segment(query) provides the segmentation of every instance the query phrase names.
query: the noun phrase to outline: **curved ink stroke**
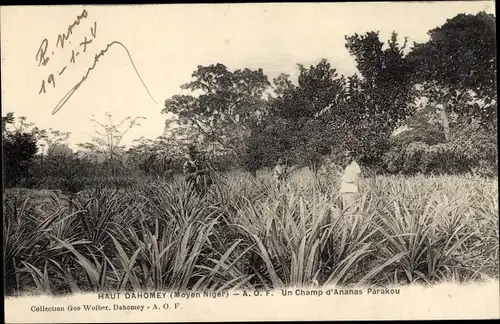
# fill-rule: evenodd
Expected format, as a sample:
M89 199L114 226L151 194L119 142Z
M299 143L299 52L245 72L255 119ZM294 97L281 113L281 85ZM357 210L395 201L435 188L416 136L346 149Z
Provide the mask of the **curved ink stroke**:
M83 82L87 79L90 73L95 67L100 57L104 55L113 45L119 45L125 50L134 69L137 75L141 81L144 87L155 104L157 103L151 94L145 83L139 73L134 63L129 51L124 44L118 41L114 41L108 44L107 44L106 48L99 53L95 55L94 62L92 66L88 68L86 73L76 85L66 93L53 110L52 115L56 114L64 105L79 88Z

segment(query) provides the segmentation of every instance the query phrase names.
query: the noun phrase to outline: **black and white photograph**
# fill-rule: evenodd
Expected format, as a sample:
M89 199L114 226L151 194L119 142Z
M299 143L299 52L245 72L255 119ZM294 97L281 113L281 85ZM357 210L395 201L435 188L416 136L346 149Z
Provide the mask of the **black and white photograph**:
M4 298L61 297L93 292L98 298L176 291L179 296L224 296L229 291L273 291L274 296L314 295L325 286L338 296L402 294L404 287L499 283L499 217L498 200L496 15L494 1L448 1L444 2L196 4L105 6L19 6L1 7L3 235Z

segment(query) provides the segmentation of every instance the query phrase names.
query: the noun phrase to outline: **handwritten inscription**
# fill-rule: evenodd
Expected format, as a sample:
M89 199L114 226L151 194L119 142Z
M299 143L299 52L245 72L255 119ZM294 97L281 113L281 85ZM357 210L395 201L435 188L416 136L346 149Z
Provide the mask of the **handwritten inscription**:
M139 73L134 63L129 51L125 45L118 41L112 41L111 43L107 44L106 48L100 51L100 53L95 55L93 65L88 68L85 75L81 79L77 84L66 93L54 109L52 113L53 115L57 113L71 97L80 87L82 84L88 77L90 73L96 66L99 60L99 58L103 56L112 46L117 45L123 48L125 51L138 77L142 83L152 100L156 103L150 92Z
M58 35L57 38L55 47L64 48L65 41L69 39L73 32L73 28L79 25L81 20L87 18L88 14L85 8L82 12L73 23L69 25L66 32ZM44 66L48 63L50 59L47 52L49 43L48 39L44 39L41 43L37 51L35 58L39 66L43 65ZM91 33L95 39L95 28L92 30L91 28Z
M57 39L56 46L56 47L61 46L59 47L64 48L64 45L65 41L69 39L69 38L72 34L73 28L79 25L81 20L87 18L88 14L86 10L84 9L81 14L82 15L77 16L77 19L70 25L69 25L66 33L59 34Z
M112 47L116 45L124 49L136 73L152 100L156 103L139 73L126 46L120 42L115 40L108 44L105 49L101 50L99 54L95 54L92 66L89 67L84 75L77 84L68 91L54 108L52 114L56 114L79 88L88 77L90 73L96 66L100 58ZM93 26L90 27L90 34L87 34L82 41L78 43L78 49L71 49L71 54L69 58L69 64L77 64L77 58L80 54L88 52L89 48L97 36L97 22L94 21ZM84 9L80 15L78 15L75 21L69 25L67 31L58 35L55 48L63 49L67 41L71 42L70 38L73 34L74 28L80 24L82 20L88 18L88 12ZM42 80L38 94L47 93L47 88L50 84L54 89L56 86L56 77L62 76L69 67L66 65L50 74L47 79ZM39 66L46 66L49 62L51 57L48 53L49 49L49 43L48 39L44 39L41 43L37 51L35 58ZM54 50L50 54L54 56Z
M45 57L47 52L48 46L48 40L46 39L44 39L41 44L38 50L35 58L39 63L38 65L40 66L41 65L45 66L48 62L50 58L46 57Z
M64 48L65 41L67 41L73 33L73 29L80 24L82 20L88 17L88 12L84 9L81 14L77 16L75 21L69 25L67 31L57 36L56 47ZM48 52L49 46L49 42L47 38L45 38L40 45L37 51L35 58L38 62L38 66L45 66L49 63L50 59ZM52 89L56 87L56 79L55 75L61 76L66 70L67 66L64 66L56 72L49 74L46 80L42 80L38 94L47 93L47 85L52 85ZM79 44L79 48L83 48L83 52L87 52L87 45L91 44L93 40L97 37L97 22L94 22L94 25L90 29L89 40L86 36L83 42ZM75 56L78 56L79 52L75 53L74 49L69 60L70 63L75 63ZM50 54L54 55L53 50Z
M87 45L90 45L97 35L97 22L94 22L94 25L90 29L90 35L85 37L83 41L78 45L84 54L87 50ZM39 60L39 66L41 65L45 66L49 61L49 57L46 57L46 54L48 46L48 42L45 38L37 53L37 60ZM46 82L53 85L55 89L55 79L54 74L50 74L47 80L42 80L40 89L38 94L46 93ZM79 55L80 52L76 52L73 49L71 56L69 60L70 63L75 63L75 57ZM66 71L67 66L65 66L56 73L60 76ZM87 14L85 10L85 18ZM79 21L77 20L74 24ZM67 38L61 38L64 39L69 39Z

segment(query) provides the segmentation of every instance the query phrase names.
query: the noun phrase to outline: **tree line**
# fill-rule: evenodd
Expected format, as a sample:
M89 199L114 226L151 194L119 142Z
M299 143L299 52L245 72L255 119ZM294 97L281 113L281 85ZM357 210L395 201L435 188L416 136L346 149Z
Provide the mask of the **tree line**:
M467 170L481 163L493 163L491 147L495 146L496 128L496 65L495 16L482 12L476 15L460 14L428 32L430 39L424 43L415 43L409 49L407 37L401 42L395 32L385 44L377 32L368 32L362 35L355 34L345 37L345 47L355 59L358 73L348 76L342 75L325 59L309 67L298 64L299 74L297 82L292 82L289 75L282 74L270 82L262 70L245 69L232 71L222 64L198 66L192 75L193 81L180 87L192 94L173 96L165 101L164 113L172 113L177 117L176 130L190 133L218 154L233 156L240 166L252 171L271 165L280 157L317 169L325 156L332 156L347 149L356 151L364 164L382 168L387 171L413 171L439 170L447 166L436 166L447 157L453 159L451 171ZM410 130L394 137L396 129L407 126ZM418 162L417 154L430 161Z
M2 141L5 160L3 167L5 183L16 184L34 171L33 161L47 169L39 148L47 148L45 156L66 156L67 163L55 162L53 174L60 174L59 166L66 165L68 179L85 169L95 173L97 164L106 175L129 174L137 169L151 169L157 156L168 155L180 166L184 157L186 147L191 144L202 146L222 168L241 168L253 173L262 168L273 166L280 157L291 163L317 169L328 159L336 160L345 150L355 151L360 161L366 166L383 172L406 173L425 172L470 172L476 170L496 170L497 160L496 39L495 35L496 19L493 15L482 12L475 14L459 14L428 32L429 41L410 45L408 38L401 39L395 31L385 43L375 31L345 36L345 48L355 60L358 73L343 76L325 58L308 67L298 64L298 79L293 81L287 73L270 80L261 69L239 69L231 72L223 63L197 67L192 74L192 81L180 87L189 94L175 95L166 100L162 112L166 116L165 133L153 140L141 138L128 150L121 142L128 130L139 125L142 117L128 118L116 123L108 113L106 122L94 121L99 128L90 141L79 145L79 151L75 153L64 144L71 134L52 130L42 130L18 116L18 127L6 131L6 126L15 124L12 112L2 117Z

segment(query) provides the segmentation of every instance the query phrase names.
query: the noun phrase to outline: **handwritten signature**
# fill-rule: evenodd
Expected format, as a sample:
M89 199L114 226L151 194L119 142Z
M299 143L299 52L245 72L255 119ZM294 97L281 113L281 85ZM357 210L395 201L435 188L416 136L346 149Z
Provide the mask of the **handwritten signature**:
M96 66L99 60L112 46L117 45L123 48L125 51L137 75L141 81L144 87L153 101L153 102L157 103L156 102L143 80L138 71L134 63L129 51L125 45L118 41L112 41L111 43L107 44L106 48L102 50L99 54L96 54L94 60L93 65L88 68L85 75L81 79L76 85L67 92L55 107L52 113L52 116L58 112L80 87L83 83L88 77L90 73Z

